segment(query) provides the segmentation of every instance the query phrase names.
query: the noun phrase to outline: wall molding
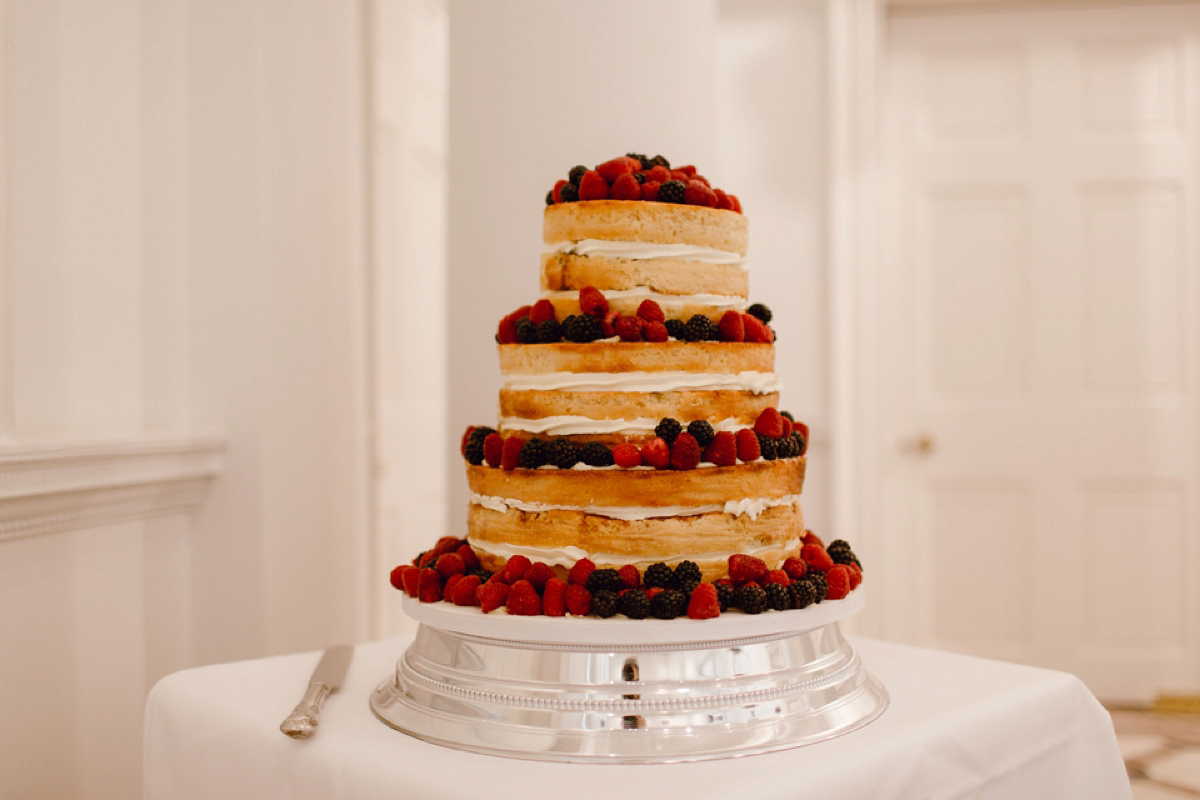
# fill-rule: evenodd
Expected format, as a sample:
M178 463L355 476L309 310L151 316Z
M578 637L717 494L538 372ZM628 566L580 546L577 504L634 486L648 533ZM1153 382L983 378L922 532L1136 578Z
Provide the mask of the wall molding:
M212 480L222 472L226 440L220 436L204 435L191 437L153 438L104 442L70 442L36 445L0 445L0 542L22 538L97 527L114 523L196 510Z

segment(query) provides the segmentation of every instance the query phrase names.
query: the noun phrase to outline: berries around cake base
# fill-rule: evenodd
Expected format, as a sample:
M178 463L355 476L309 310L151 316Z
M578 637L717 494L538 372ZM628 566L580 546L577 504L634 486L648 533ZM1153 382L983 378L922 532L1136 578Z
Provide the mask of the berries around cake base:
M778 570L755 556L736 554L729 557L727 575L712 582L702 582L700 568L688 559L675 565L654 563L641 572L634 566L599 569L587 558L577 561L569 571L515 554L496 574L480 569L478 556L465 540L444 536L431 549L392 570L388 578L393 587L423 602L444 602L459 606L476 606L485 614L501 609L516 616L592 616L606 619L620 615L637 620L709 619L734 611L750 615L803 609L823 601L845 598L862 583L861 563L845 540L835 540L827 547L812 531L806 531L800 556L788 557Z

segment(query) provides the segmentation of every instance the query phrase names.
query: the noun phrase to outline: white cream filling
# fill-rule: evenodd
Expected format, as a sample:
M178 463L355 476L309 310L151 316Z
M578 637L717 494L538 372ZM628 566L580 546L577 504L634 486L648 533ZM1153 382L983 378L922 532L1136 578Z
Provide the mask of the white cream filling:
M569 415L557 415L536 419L530 419L515 417L500 417L499 426L505 430L518 430L536 434L555 435L553 436L612 434L620 433L629 434L646 434L654 431L660 420L648 418L622 419L595 419L583 416ZM734 432L748 425L732 418L713 423L714 430Z
M692 506L663 506L659 507L570 505L550 504L484 495L471 492L471 503L501 513L513 510L534 513L553 511L576 511L598 516L627 521L698 515L717 512L735 516L749 516L752 520L768 509L781 506L794 505L799 502L800 494L795 494L772 498L748 498L727 501L723 503Z
M663 259L686 260L718 265L730 265L746 270L745 258L739 253L708 247L683 244L661 244L612 240L584 239L585 240L559 242L548 246L548 253L565 253L588 257L592 256L633 260L650 260Z
M749 305L744 297L712 294L675 295L658 293L643 287L624 290L605 290L603 294L607 300L622 299L644 300L648 299L653 300L666 310L695 305L710 307L719 311L732 310L744 311ZM558 298L578 299L579 291L542 291L541 297L552 300Z
M517 390L621 391L626 392L660 392L680 390L734 390L747 391L757 394L768 394L780 391L780 382L776 373L748 371L731 374L710 374L681 371L642 372L631 371L618 373L586 373L558 372L535 374L514 374L506 376L505 388Z
M570 567L583 558L588 558L598 563L620 565L633 564L641 568L657 562L672 562L688 559L696 562L725 561L729 554L725 552L691 553L681 553L645 559L626 555L602 553L589 553L581 548L570 546L555 548L546 548L477 541L473 539L469 542L475 550L487 553L506 561L513 555L524 555L532 561L540 561L552 566ZM768 545L755 548L739 548L743 555L758 556L795 550L801 543L799 539L792 539L780 545Z

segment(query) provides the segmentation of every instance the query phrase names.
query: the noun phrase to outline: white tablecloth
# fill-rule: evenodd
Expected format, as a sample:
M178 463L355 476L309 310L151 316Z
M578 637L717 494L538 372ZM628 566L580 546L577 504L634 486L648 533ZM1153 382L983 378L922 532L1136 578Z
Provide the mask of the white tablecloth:
M888 687L892 704L877 721L843 737L791 750L731 760L665 765L580 765L534 762L473 754L427 744L384 726L370 712L367 699L376 685L389 676L409 639L400 638L358 646L344 687L326 702L318 732L310 740L296 741L281 734L277 727L299 699L320 654L307 653L177 672L159 682L149 696L145 729L146 800L286 800L467 799L565 797L579 800L631 796L688 798L821 798L827 800L914 798L1127 799L1132 796L1109 716L1077 679L1067 674L869 640L852 639L868 669Z

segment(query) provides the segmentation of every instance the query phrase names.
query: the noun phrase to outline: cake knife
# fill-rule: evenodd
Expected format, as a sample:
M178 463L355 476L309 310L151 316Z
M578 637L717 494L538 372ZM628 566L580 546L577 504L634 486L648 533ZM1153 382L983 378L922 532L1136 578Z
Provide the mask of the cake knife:
M282 732L293 738L307 738L314 733L319 723L319 714L321 707L328 695L338 690L341 686L349 665L354 648L349 645L338 645L326 649L311 678L306 692L302 700L280 726Z

